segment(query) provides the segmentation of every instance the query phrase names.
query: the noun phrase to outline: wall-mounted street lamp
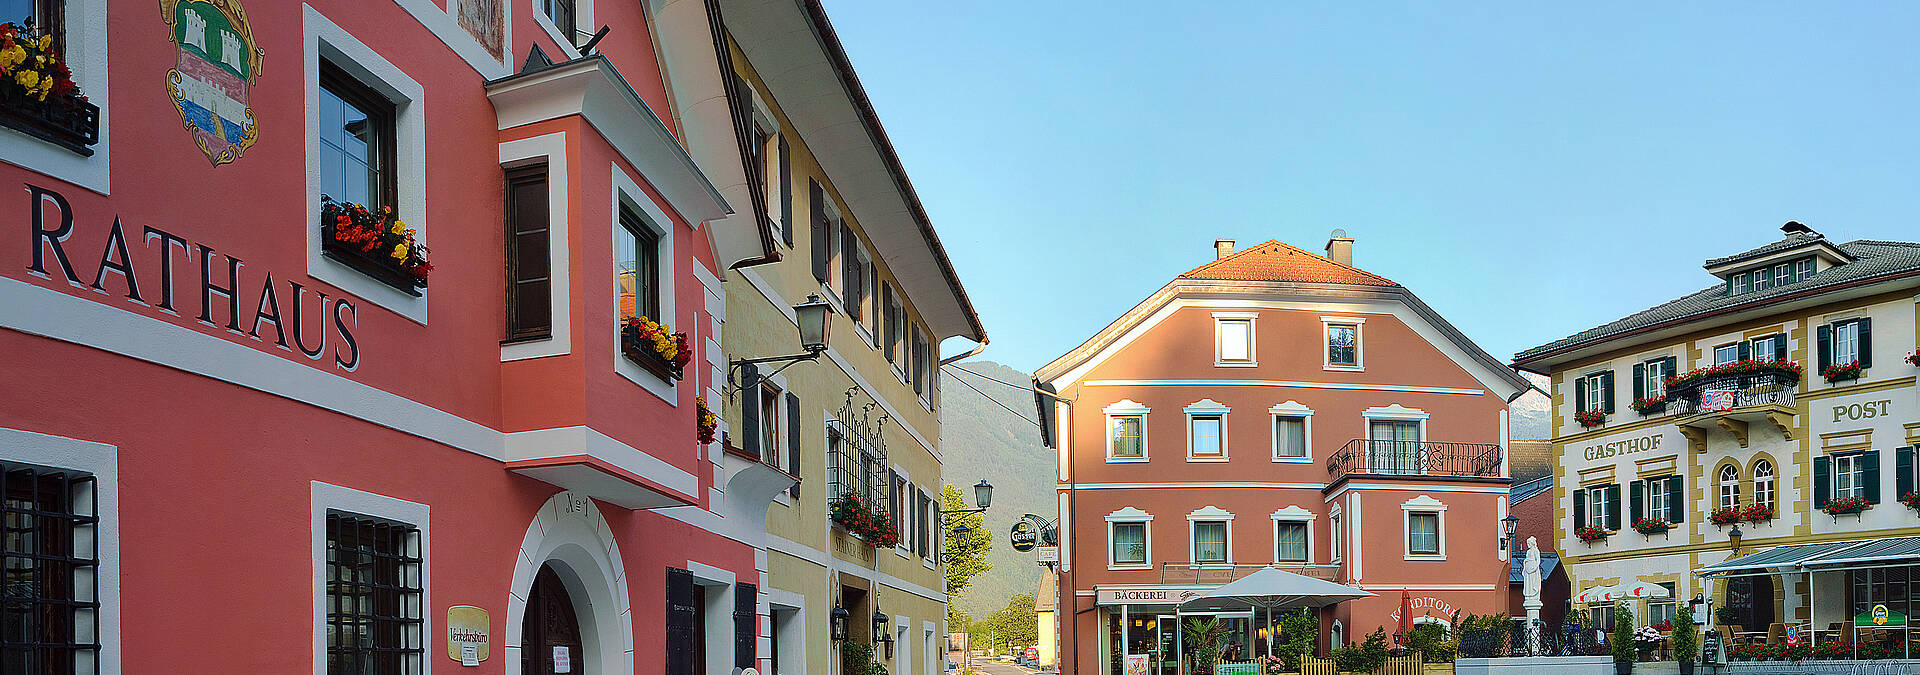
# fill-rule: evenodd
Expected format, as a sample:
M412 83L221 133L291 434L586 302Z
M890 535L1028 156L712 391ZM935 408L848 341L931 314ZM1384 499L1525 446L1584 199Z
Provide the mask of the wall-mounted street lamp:
M848 639L848 626L850 613L844 607L836 605L830 613L830 633L832 641L844 641Z
M980 507L975 509L965 509L942 511L943 517L954 515L985 512L991 506L993 487L987 480L983 479L974 486L975 498Z
M1731 548L1731 553L1737 556L1743 536L1742 532L1736 523L1728 534L1728 538Z
M816 294L811 294L805 303L794 306L799 342L803 352L799 354L747 359L736 359L730 362L729 379L733 380L731 371L746 365L785 361L787 365L761 376L765 378L795 363L815 360L827 349L832 309L830 304L823 300Z
M890 640L889 633L886 629L886 624L889 617L877 609L872 617L873 625L873 634L875 643Z
M1517 552L1518 550L1518 542L1514 540L1520 518L1511 514L1502 519L1503 536L1502 543L1503 548L1510 548Z

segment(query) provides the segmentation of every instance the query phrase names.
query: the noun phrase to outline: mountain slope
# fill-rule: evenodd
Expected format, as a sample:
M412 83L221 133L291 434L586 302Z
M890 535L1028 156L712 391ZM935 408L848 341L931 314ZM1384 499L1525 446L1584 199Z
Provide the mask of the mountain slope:
M949 366L942 371L941 398L943 473L945 482L959 486L972 505L974 483L984 479L994 486L993 504L985 514L986 529L993 534L993 546L987 557L993 568L973 579L970 589L950 602L977 619L1005 606L1008 598L1018 594L1035 592L1041 572L1032 552L1022 553L1011 550L1007 535L1014 522L1028 512L1050 521L1056 517L1054 452L1041 446L1031 393L954 369L961 368L1016 385L1030 382L1030 375L991 361L972 361Z

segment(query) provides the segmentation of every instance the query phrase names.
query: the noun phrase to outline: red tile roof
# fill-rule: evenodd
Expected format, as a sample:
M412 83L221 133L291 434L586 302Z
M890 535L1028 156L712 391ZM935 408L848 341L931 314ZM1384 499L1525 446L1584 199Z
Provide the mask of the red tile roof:
M1186 279L1276 281L1393 286L1399 285L1380 276L1274 240L1268 241L1198 267L1182 275Z

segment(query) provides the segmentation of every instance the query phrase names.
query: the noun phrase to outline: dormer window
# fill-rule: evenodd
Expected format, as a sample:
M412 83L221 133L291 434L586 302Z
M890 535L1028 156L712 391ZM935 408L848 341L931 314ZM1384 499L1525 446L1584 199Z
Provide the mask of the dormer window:
M1815 256L1806 257L1784 261L1754 269L1733 273L1727 277L1729 294L1735 296L1753 292L1763 291L1805 280L1813 276L1816 268Z

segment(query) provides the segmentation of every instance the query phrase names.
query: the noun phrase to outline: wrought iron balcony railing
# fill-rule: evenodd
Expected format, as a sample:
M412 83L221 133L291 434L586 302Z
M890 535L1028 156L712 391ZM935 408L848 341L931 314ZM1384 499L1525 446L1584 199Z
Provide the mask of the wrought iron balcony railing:
M1754 406L1778 405L1791 407L1795 405L1795 394L1798 378L1779 374L1758 374L1754 375L1720 377L1701 380L1669 392L1668 410L1680 416L1702 413L1718 412Z
M1354 439L1343 445L1327 461L1330 481L1336 481L1349 474L1371 474L1405 476L1500 477L1501 447L1495 444L1425 441L1409 441Z

